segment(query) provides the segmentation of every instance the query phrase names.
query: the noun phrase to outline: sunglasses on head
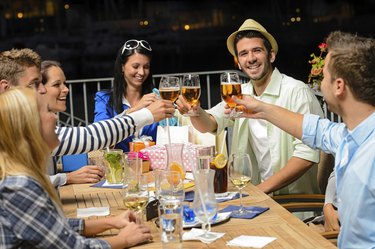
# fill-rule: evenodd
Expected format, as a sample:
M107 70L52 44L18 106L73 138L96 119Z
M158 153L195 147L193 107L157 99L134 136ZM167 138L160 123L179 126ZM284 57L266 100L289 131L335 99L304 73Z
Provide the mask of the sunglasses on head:
M132 39L127 41L126 41L123 47L121 54L123 54L125 50L130 50L138 48L140 46L149 51L152 51L152 49L148 42L144 40L138 40Z

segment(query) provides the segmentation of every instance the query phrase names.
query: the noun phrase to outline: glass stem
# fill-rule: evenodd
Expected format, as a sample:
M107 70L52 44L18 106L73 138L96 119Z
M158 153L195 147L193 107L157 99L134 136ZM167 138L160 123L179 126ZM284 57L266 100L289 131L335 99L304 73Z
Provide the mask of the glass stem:
M242 212L243 210L242 194L242 188L239 189L240 199L240 206L239 211Z

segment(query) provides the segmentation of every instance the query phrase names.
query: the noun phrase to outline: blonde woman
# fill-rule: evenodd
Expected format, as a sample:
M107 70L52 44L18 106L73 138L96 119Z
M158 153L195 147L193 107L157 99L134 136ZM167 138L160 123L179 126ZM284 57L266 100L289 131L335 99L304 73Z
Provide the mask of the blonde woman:
M133 222L134 214L128 211L118 216L94 220L68 219L63 214L60 201L53 187L46 174L46 163L51 151L60 143L55 133L56 118L55 113L51 112L46 104L38 104L36 98L36 91L25 88L15 88L0 94L0 129L7 132L0 132L0 239L0 248L125 248L152 239L149 229ZM118 235L101 239L87 238L83 236L93 236L111 228L120 229Z

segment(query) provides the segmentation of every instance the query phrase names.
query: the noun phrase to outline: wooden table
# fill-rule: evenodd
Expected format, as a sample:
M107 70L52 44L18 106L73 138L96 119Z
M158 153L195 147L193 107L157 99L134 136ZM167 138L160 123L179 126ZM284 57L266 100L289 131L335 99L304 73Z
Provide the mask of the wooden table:
M236 237L242 235L265 236L277 237L277 239L264 248L336 248L333 244L314 231L268 196L252 185L246 187L245 192L249 194L244 200L244 204L256 206L269 207L269 210L258 216L253 219L236 219L232 218L228 222L211 227L213 232L226 232L223 237L210 244L205 244L199 241L183 241L183 249L195 248L193 249L206 248L241 248L225 246L227 242ZM117 189L99 188L90 187L90 184L76 184L60 187L60 195L63 205L64 211L67 217L76 218L76 208L110 206L111 215L116 215L123 211L124 207L121 196L121 190ZM135 248L156 249L161 248L160 235L153 219L147 223L152 231L154 242L138 246ZM220 209L230 204L239 205L238 199L218 204ZM106 236L112 234L116 234L118 230L112 230L100 235ZM98 217L92 217L89 219L94 219Z

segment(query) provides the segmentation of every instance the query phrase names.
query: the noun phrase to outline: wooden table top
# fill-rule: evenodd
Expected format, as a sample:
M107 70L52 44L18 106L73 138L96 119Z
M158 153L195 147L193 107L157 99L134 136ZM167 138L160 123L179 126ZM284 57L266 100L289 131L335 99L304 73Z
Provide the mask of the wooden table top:
M244 197L243 202L245 206L254 206L269 207L269 210L252 219L238 219L232 218L227 222L212 227L212 232L226 232L223 237L210 244L205 244L199 241L183 241L183 248L186 249L192 248L196 249L203 248L241 248L226 246L227 242L236 237L241 235L264 236L276 237L278 238L263 248L336 248L334 245L282 207L271 198L251 184L243 190L250 196ZM91 184L73 184L60 187L60 195L66 216L72 218L76 217L76 209L80 208L110 206L111 215L116 215L123 211L124 207L122 200L120 189L98 188L90 187ZM155 249L160 249L161 245L159 232L153 220L146 222L151 229L154 241L150 243L137 246L134 248ZM231 201L219 203L219 210L229 205L238 205L240 200L236 199ZM117 230L113 229L100 235L107 236L111 234L116 234ZM95 219L99 217L91 217L88 219Z

